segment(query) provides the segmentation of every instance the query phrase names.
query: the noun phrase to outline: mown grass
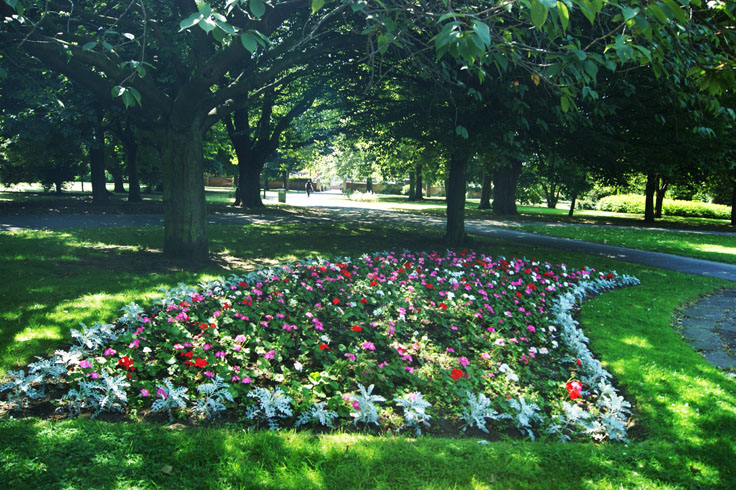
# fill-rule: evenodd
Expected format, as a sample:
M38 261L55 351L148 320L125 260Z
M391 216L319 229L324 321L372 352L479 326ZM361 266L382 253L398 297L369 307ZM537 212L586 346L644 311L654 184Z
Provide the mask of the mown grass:
M729 284L724 282L576 254L519 246L510 242L476 239L472 248L495 255L523 255L575 266L588 265L638 275L643 285L607 293L584 304L580 317L594 349L636 408L631 444L534 442L509 439L480 446L475 439L384 437L356 434L314 434L310 432L244 433L240 426L227 424L182 428L145 424L74 420L51 421L32 418L0 420L0 478L3 488L332 488L348 486L355 488L733 488L736 482L736 383L707 363L684 342L672 323L678 307ZM354 255L387 248L442 249L439 231L329 222L211 227L212 262L196 266L164 260L157 251L162 235L158 229L85 229L60 233L24 232L0 235L0 276L5 278L0 299L0 372L19 366L66 344L76 322L112 321L121 306L133 300L144 303L157 294L158 287L227 273L230 269L272 264L306 255Z
M664 231L647 229L597 226L574 226L532 225L522 224L518 229L548 235L633 248L680 255L728 263L736 264L736 235L720 235L709 233Z

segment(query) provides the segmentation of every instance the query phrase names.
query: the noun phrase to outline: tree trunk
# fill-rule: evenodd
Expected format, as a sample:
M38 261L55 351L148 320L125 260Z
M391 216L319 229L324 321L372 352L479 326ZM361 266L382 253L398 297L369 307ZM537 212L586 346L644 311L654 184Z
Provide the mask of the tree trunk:
M109 201L106 187L105 166L104 131L102 126L103 118L103 113L101 109L96 109L96 118L92 130L92 141L89 150L93 204L103 204Z
M577 193L573 193L571 201L571 203L568 214L568 217L573 217L574 210L575 208Z
M174 123L158 129L157 135L162 162L164 222L164 254L170 257L193 260L206 260L208 256L207 213L204 187L202 150L203 130L195 120L190 125L179 125Z
M288 170L284 170L283 175L283 186L284 190L288 190Z
M260 158L256 155L252 154L246 156L243 152L236 152L238 160L239 174L239 184L236 190L236 203L239 202L242 206L251 208L264 206L260 193L260 181L261 173L265 163L265 159Z
M128 202L138 202L142 201L141 196L140 183L137 171L137 152L138 146L135 139L135 134L132 129L130 121L126 119L126 123L121 139L123 146L125 158L125 163L128 175L129 186L128 187Z
M655 182L657 186L655 196L656 196L655 205L654 218L662 218L663 202L669 183L666 178L662 177L661 180L661 185L659 185L659 178L656 179Z
M411 201L415 201L416 199L416 189L415 174L413 170L409 172L409 187L408 200Z
M494 173L494 189L493 212L496 215L514 215L518 214L516 206L515 197L516 189L522 168L522 161L517 159L512 159L511 165L507 165L497 169Z
M465 210L466 182L466 170L469 154L466 148L456 149L449 162L449 177L447 181L446 187L447 218L445 240L450 244L455 245L460 244L465 241L466 235L464 221Z
M658 178L653 174L648 174L647 177L645 192L645 199L644 222L649 223L654 223L655 216L654 215L654 196L656 192L658 186L657 185Z
M733 181L732 196L731 204L732 208L731 213L731 226L736 227L736 167L734 167Z
M366 193L374 193L373 188L372 178L370 177L369 176L366 180Z
M415 173L416 180L415 185L415 201L423 201L423 177L421 167L417 166Z
M55 193L58 194L62 194L63 192L63 181L57 181L54 183L55 189Z
M489 167L491 166L486 165L484 169L481 192L480 201L478 209L491 209L491 204L490 200L491 196L491 187L493 176L493 171Z
M118 193L125 193L126 191L124 185L123 173L123 169L119 169L121 170L114 172L110 172L113 176L114 182L114 188L113 192Z

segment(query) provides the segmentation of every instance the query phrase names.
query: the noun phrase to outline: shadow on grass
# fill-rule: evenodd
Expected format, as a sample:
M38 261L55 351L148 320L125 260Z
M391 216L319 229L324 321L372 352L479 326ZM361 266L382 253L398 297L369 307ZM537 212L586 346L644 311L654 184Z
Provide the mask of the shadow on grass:
M501 442L481 446L471 439L383 437L341 434L313 435L309 432L257 433L245 434L239 427L170 429L142 424L114 424L85 420L52 422L27 420L0 423L0 478L13 488L342 488L475 488L562 488L680 486L688 487L727 488L734 475L732 465L699 463L711 460L711 453L721 449L707 444L678 446L663 442L634 445Z

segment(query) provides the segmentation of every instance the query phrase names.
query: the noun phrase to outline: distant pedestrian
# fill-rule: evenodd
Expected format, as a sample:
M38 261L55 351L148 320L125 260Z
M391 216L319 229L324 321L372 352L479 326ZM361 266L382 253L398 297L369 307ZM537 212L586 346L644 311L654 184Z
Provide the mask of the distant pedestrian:
M305 186L307 196L308 198L313 190L313 186L311 180L308 180Z

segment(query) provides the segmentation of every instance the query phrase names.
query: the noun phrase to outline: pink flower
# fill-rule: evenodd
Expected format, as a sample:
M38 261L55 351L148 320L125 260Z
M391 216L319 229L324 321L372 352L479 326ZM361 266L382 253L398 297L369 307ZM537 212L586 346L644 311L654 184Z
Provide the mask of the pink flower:
M205 352L206 351L212 348L213 347L209 344L204 344L202 348Z
M166 391L162 388L158 388L157 393L156 391L157 396L161 396L164 400L167 399L167 395Z
M184 349L184 346L178 343L173 346L173 347L175 350L179 350Z
M149 394L148 390L144 388L140 390L140 393L142 397L148 397L149 395Z
M469 360L465 357L460 357L458 360L460 364L464 367L468 366L470 364Z
M532 325L528 325L527 328L530 333L534 333L536 330L534 326Z
M355 361L356 360L356 356L354 354L350 353L347 353L343 355L347 358L351 361Z
M93 367L92 366L91 362L87 360L82 360L84 361L79 362L79 367L84 369L89 368Z
M378 365L379 370L380 369L381 369L387 366L388 364L388 362L384 362L386 361L383 362Z
M107 348L103 353L104 356L108 356L115 355L117 351L112 348Z
M489 353L485 352L481 354L481 358L486 359L490 359L491 357L491 355Z
M367 341L362 344L362 348L365 350L375 351L375 345L371 342L370 342Z
M411 374L414 374L414 368L409 366L405 366L404 369L405 370Z
M231 382L236 382L241 380L241 378L239 376L235 375L233 377L232 375Z
M250 384L252 382L251 378L246 376L242 379L241 383L246 384Z
M356 410L360 411L360 405L358 401L357 400L353 400L352 403L352 407Z
M99 374L96 372L91 372L90 374L89 372L89 377L93 378L91 379L95 379L99 378Z
M134 341L129 344L129 348L132 349L139 347L139 343L140 343L139 339L135 339Z
M226 353L222 351L219 351L215 353L215 357L218 358L224 358L226 355Z
M445 350L449 353L453 353L455 352L453 348L449 347Z
M237 352L238 351L242 350L242 346L239 344L235 344L237 345L233 346L233 350Z
M264 354L264 358L273 360L276 352L275 350L270 350Z
M213 373L209 371L205 371L203 374L209 378L213 378L214 376L214 374Z
M234 342L240 342L238 343L244 342L246 341L246 337L244 335L240 334L241 335L236 336L234 340L236 341Z

